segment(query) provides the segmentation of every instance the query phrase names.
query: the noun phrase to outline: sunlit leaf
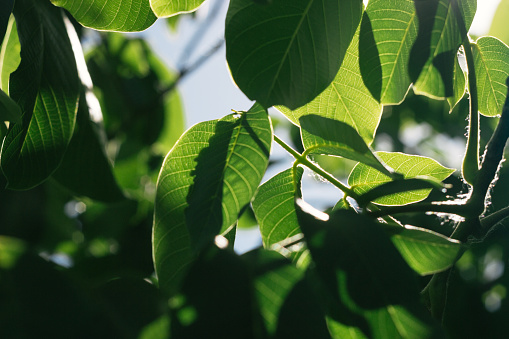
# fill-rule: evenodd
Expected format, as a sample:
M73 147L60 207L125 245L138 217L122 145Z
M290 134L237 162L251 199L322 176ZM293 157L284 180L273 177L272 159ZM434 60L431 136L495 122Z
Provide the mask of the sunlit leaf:
M465 32L469 30L477 7L476 0L432 0L430 1L415 1L417 15L419 22L419 33L411 52L410 63L410 74L413 81L415 93L428 96L432 98L446 98L454 95L454 64L458 49L464 39L461 26L463 24ZM459 18L453 4L456 3L463 17Z
M270 248L274 244L278 242L300 233L296 214L294 201L296 196L301 197L300 187L300 183L303 172L303 168L297 167L294 172L292 168L284 171L276 175L260 186L253 200L253 209L259 224L263 243L266 248Z
M450 267L455 261L462 247L460 242L426 229L410 226L401 227L395 226L386 229L391 238L391 240L410 267L420 274L425 275L437 273Z
M442 181L454 172L454 169L447 168L441 165L436 161L430 158L414 155L410 155L401 153L377 152L377 156L381 158L387 165L391 167L398 173L402 174L405 179L414 178L420 176L427 176ZM388 176L363 164L358 164L352 171L347 182L358 194L362 194L384 183L391 181ZM402 205L420 201L426 198L432 189L422 189L418 190L388 195L375 200L374 202L381 205Z
M267 5L260 5L251 0L232 0L230 4L226 20L226 55L233 78L242 91L251 99L260 102L265 108L279 104L295 109L311 101L329 85L336 75L361 17L362 1L356 0L339 1L335 0L275 0Z
M316 218L312 208L299 201L298 214L300 226L303 231L319 276L330 296L330 302L335 304L337 309L344 309L341 313L336 312L329 315L333 320L347 327L353 327L355 332L362 331L365 336L371 338L428 338L433 336L435 331L433 321L419 299L419 288L414 275L381 227L372 220L350 211L338 210L326 218ZM354 321L356 315L365 321L358 320Z
M354 128L343 122L315 115L305 115L300 118L301 131L303 144L305 149L305 154L323 154L339 156L349 159L361 162L378 170L391 177L393 172L391 168L386 166L375 154L360 136Z
M186 266L192 261L195 251L212 240L216 234L228 232L252 198L261 180L267 166L272 137L271 128L267 113L260 105L256 104L251 110L245 113L229 115L222 119L197 124L186 132L166 157L158 180L154 224L154 251L155 265L161 288L170 294L174 292Z
M374 98L384 104L396 104L402 102L412 81L408 71L408 65L411 49L417 37L418 23L413 0L396 1L372 0L368 4L361 23L360 42L359 50L360 56L360 67L364 81Z
M22 122L18 124L11 124L2 148L1 167L12 189L28 189L40 183L53 173L61 161L73 133L80 88L75 59L62 17L62 11L45 1L27 0L18 0L15 5L14 11L19 36L22 46L20 67L11 75L9 89L11 98L21 107L23 114Z
M150 7L149 0L50 0L55 5L64 8L69 11L78 22L84 26L98 30L128 32L142 31L148 28L156 21L156 17Z
M169 17L174 16L178 14L192 12L196 10L203 4L205 0L150 0L150 4L152 9L156 16L160 18L165 17Z
M340 69L333 81L320 95L307 105L292 111L287 108L280 106L276 108L295 124L300 125L299 119L305 115L313 114L343 122L351 126L365 141L368 145L372 142L382 114L382 106L374 99L365 85L362 79L359 66L359 38L357 33L353 38L344 59Z
M509 75L509 47L499 40L492 37L484 37L477 40L473 48L479 105L479 112L484 115L489 116L498 116L502 113L502 109L506 98L507 92L506 80Z
M4 92L9 93L9 78L10 74L14 72L18 67L21 60L20 55L20 51L21 47L19 41L16 23L13 16L11 16L4 41L1 46L0 55L0 76L1 80L0 87Z

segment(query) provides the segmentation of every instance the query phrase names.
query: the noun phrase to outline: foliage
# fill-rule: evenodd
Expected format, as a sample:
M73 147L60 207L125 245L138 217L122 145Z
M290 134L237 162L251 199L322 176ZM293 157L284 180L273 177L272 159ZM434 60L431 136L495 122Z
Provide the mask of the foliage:
M509 47L496 37L471 38L468 33L477 5L476 0L370 0L365 6L361 0L230 0L225 26L226 56L233 80L254 105L239 108L219 119L199 123L184 132L184 118L178 84L193 68L171 71L158 58L145 40L115 33L146 30L159 18L169 17L174 28L176 15L196 11L204 1L145 0L5 0L0 6L0 125L1 147L0 238L0 337L103 338L366 338L501 337L507 330L509 274L504 270L509 256L507 170L501 166L509 133L508 67ZM430 127L430 134L448 139L463 138L465 116L469 115L466 148L461 169L448 168L435 159L416 154L425 148L407 146L401 137L409 125ZM301 189L306 168L343 193L325 212L309 205ZM238 230L253 212L264 246L240 255L233 250ZM271 144L276 143L295 159L279 174L263 178L274 158ZM101 31L84 57L81 44L92 31ZM275 115L267 112L273 107L290 122L275 129ZM498 33L505 17L498 14L491 31ZM288 128L295 148L280 138ZM380 151L384 138L392 145L391 151Z

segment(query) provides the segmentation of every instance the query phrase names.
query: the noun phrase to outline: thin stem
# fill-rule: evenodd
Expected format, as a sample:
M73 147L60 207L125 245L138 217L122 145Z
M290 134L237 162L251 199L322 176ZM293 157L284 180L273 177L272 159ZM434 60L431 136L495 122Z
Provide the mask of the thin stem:
M464 216L466 211L466 204L457 204L445 203L433 202L431 203L421 203L398 206L387 207L382 209L368 212L372 217L380 217L388 215L399 214L404 213L427 212L445 213L450 214L455 214L460 216Z
M353 191L353 190L342 183L333 176L313 163L304 156L292 148L282 140L276 135L274 135L274 140L295 158L297 163L299 163L307 167L312 170L316 173L324 178L343 192L347 196L349 196L355 199L358 198L358 194Z
M474 59L470 39L466 31L461 13L457 9L456 14L458 18L459 25L462 29L462 34L464 38L463 44L468 71L469 106L469 119L468 136L466 150L462 166L462 171L463 177L468 184L473 185L478 174L479 168L479 132L480 128L479 123L478 96L474 63ZM454 2L456 9L458 3Z
M503 219L509 216L509 206L480 219L482 220L480 220L483 230L487 230L491 228Z

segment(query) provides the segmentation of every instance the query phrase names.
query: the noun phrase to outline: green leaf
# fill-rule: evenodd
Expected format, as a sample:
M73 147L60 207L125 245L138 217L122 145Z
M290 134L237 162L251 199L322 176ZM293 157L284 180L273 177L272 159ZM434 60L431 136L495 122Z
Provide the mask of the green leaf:
M8 31L9 20L14 4L14 0L3 0L0 4L0 44L2 44L7 31Z
M4 41L1 46L0 55L0 76L1 80L0 87L4 92L9 93L9 78L10 74L14 72L18 67L21 61L20 54L20 50L21 48L18 36L16 23L13 16L11 16Z
M227 60L234 80L243 92L252 100L256 100L266 107L279 104L295 109L311 101L329 85L336 75L360 20L362 9L362 1L358 0L341 1L337 0L274 0L270 5L260 5L250 0L232 0L227 13L225 35Z
M301 131L303 143L305 150L304 154L325 154L339 156L349 159L361 162L378 170L389 176L393 175L392 169L386 166L373 152L353 127L343 122L315 115L305 115L300 118Z
M412 49L410 59L410 74L414 84L414 93L439 99L454 96L454 64L458 49L464 39L461 26L463 24L465 32L469 29L476 11L476 0L433 0L431 1L415 1L416 11L419 21L419 32L418 37ZM458 18L452 4L456 1L463 18Z
M301 201L298 201L298 217L319 276L328 295L331 305L335 305L336 313L330 308L329 315L333 320L348 327L353 327L356 333L360 329L368 338L429 338L433 336L435 329L430 316L420 301L418 285L414 275L380 226L370 219L351 211L338 210L329 216L315 210Z
M80 89L78 73L72 48L62 16L62 11L45 1L31 0L18 0L14 9L20 41L23 47L21 53L21 63L17 70L11 75L9 89L11 98L21 107L23 114L21 123L11 125L3 144L1 162L2 169L8 181L8 186L13 189L28 189L42 182L55 171L62 159L73 133Z
M453 80L454 84L453 89L453 96L447 98L450 108L449 113L451 113L455 107L463 97L466 92L466 75L461 68L459 61L457 56L454 63L454 71Z
M143 31L152 25L157 19L150 7L149 0L50 0L55 5L64 8L69 11L76 20L82 25L89 28L106 31L132 32Z
M368 145L372 142L382 114L382 106L372 96L363 82L360 71L359 64L359 38L357 33L352 40L340 69L333 81L318 97L308 104L292 111L287 108L280 106L277 107L286 117L296 125L300 124L299 120L303 115L316 114L326 118L337 120L347 124L354 128L361 137Z
M417 37L418 24L413 0L394 1L375 0L369 2L363 17L361 24L359 52L360 64L363 80L373 96L382 104L397 104L403 101L412 82L408 70L408 65L411 49Z
M192 261L194 253L214 238L216 234L228 232L252 198L267 167L272 138L271 125L266 111L256 103L249 112L229 115L222 119L200 123L188 130L166 157L158 180L155 209L153 245L156 271L161 288L168 293L174 293L185 267Z
M256 194L252 203L254 212L259 224L264 247L269 248L273 245L281 241L291 237L301 232L298 224L294 201L296 196L301 197L300 187L300 183L303 172L303 168L297 167L294 172L293 168L288 169L276 175L260 186Z
M2 90L0 90L0 120L2 121L21 122L21 108Z
M478 39L474 45L473 51L479 102L479 112L484 115L489 116L500 116L502 113L502 109L506 98L507 92L506 80L509 75L509 65L507 61L509 57L509 47L499 40L492 37L484 37Z
M285 301L292 289L302 278L304 274L304 270L296 268L291 262L276 252L258 249L244 254L242 258L249 261L250 265L254 266L254 284L255 294L260 310L263 319L269 334L274 335L277 329L279 315Z
M185 1L177 0L150 0L150 5L153 11L157 17L161 18L166 17L171 17L183 13L187 13L195 11L206 1L204 0L183 0Z
M59 167L53 176L58 182L79 196L86 196L93 199L106 202L114 202L125 198L117 183L113 174L111 163L106 154L104 145L100 140L100 127L90 119L87 101L83 90L78 111L75 132Z
M376 152L377 156L383 160L387 165L391 167L398 173L402 174L405 179L414 178L421 176L427 176L442 181L453 173L454 169L447 168L441 165L435 160L425 157L400 153L380 152ZM348 179L348 183L356 193L362 194L380 185L392 181L388 176L363 164L358 164L353 169ZM419 190L388 195L375 200L374 202L381 205L402 205L417 202L425 199L429 194L432 189L423 189Z
M391 240L407 263L414 270L421 275L427 275L437 273L445 270L451 266L455 261L462 248L461 242L444 236L438 233L425 229L412 226L398 227L400 226L392 226L385 231L391 236Z

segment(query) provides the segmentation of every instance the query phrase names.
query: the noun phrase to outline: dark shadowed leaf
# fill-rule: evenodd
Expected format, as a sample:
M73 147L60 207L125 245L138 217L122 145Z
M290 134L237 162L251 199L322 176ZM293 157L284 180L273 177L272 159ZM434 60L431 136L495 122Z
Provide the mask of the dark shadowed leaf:
M417 37L418 23L415 11L414 1L410 0L396 1L377 0L368 2L368 6L363 16L361 24L359 54L360 52L360 67L364 81L374 98L384 104L397 104L402 102L412 82L408 70L408 65L411 49Z
M260 102L265 108L279 104L295 109L311 101L330 84L336 75L361 17L362 1L356 0L339 1L335 0L275 0L267 5L260 5L251 0L232 0L228 10L225 35L227 60L234 80L243 92L251 99Z
M458 49L464 39L462 31L468 31L472 22L476 9L476 0L464 0L460 1L452 0L419 0L414 2L419 23L419 34L410 54L410 75L414 83L414 91L418 94L426 95L432 98L446 98L454 95L454 64ZM458 11L453 8L455 1L459 7L459 12L462 13L462 18L457 16Z
M342 307L365 321L365 326L358 327L359 321L353 322L346 317L345 313L330 314L331 318L347 327L354 327L354 331L361 330L368 338L428 338L435 334L434 324L424 307L420 302L418 285L413 273L398 252L380 226L372 220L350 211L339 210L328 216L314 217L324 213L314 211L310 206L298 200L298 209L299 222L303 231L319 276L336 307Z
M64 23L61 10L44 1L26 0L18 0L14 9L19 37L23 47L21 53L21 63L18 69L11 75L9 89L11 98L21 107L23 114L22 123L12 124L3 144L1 162L2 169L8 181L8 187L15 189L28 189L40 183L53 173L61 161L73 133L80 89L79 80L73 52Z
M2 121L21 122L21 108L2 90L0 90L0 120Z
M0 45L1 45L8 29L9 19L11 13L14 5L14 0L3 0L0 4Z
M256 103L248 112L229 115L222 119L197 124L186 132L167 156L160 173L157 186L153 241L155 264L161 288L168 293L173 293L186 266L191 262L195 252L212 240L216 234L224 234L234 225L243 210L252 198L267 167L272 138L271 125L266 111Z
M84 26L98 30L128 32L133 32L145 30L149 27L156 21L156 17L150 7L149 0L50 0L55 5L64 8L69 11L78 22Z
M454 71L453 80L454 84L453 87L453 96L447 98L450 108L449 112L451 113L455 107L463 97L466 92L466 75L461 68L459 61L457 56L454 63Z
M473 46L473 50L478 93L479 107L479 112L484 115L489 116L497 116L501 115L503 106L506 99L507 93L506 79L509 77L509 47L499 40L492 37L484 37L478 39Z
M101 141L100 132L100 127L90 119L87 102L84 91L80 100L75 131L61 164L53 176L58 182L69 189L75 194L79 196L85 196L99 201L110 202L121 200L124 196L115 179L110 161L106 155L104 145Z

